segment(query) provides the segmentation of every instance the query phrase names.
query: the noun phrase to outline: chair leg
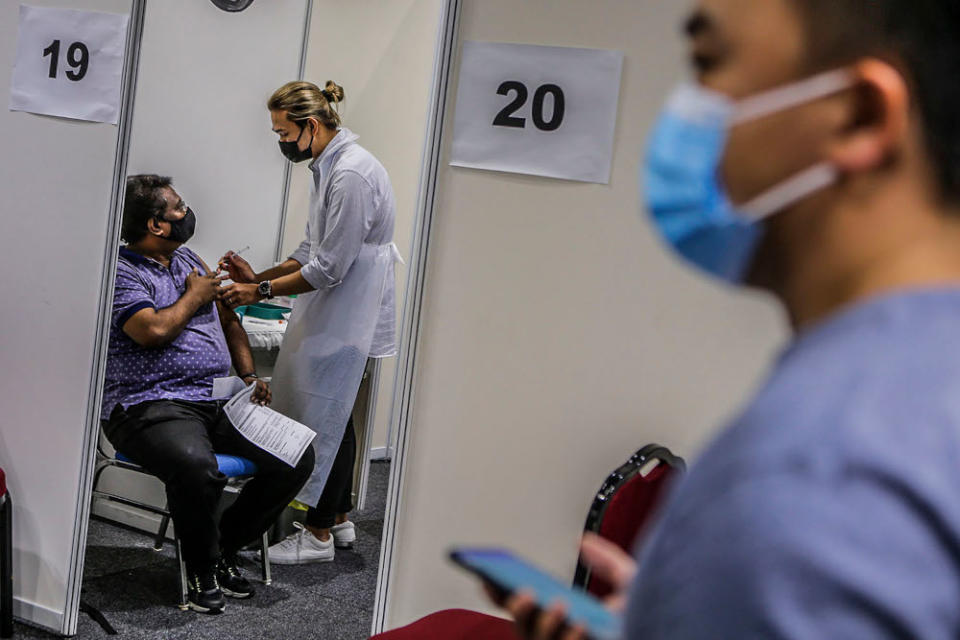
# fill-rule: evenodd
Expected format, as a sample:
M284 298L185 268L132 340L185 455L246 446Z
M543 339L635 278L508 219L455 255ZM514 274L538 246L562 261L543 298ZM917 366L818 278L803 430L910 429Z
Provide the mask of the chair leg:
M188 601L187 572L185 563L183 559L180 541L178 537L175 540L176 555L179 569L180 579L180 599L179 608L182 610L188 610Z
M264 532L261 541L261 553L262 575L263 583L266 585L270 585L272 581L271 576L271 569L269 559L269 554L268 550L269 546L269 532Z
M8 493L0 498L0 537L0 577L2 584L0 588L0 638L13 638L13 586L12 563L12 504Z
M169 512L162 516L158 532L155 538L154 549L156 551L161 551L165 543L167 531L168 531L170 520ZM165 509L169 509L168 505Z

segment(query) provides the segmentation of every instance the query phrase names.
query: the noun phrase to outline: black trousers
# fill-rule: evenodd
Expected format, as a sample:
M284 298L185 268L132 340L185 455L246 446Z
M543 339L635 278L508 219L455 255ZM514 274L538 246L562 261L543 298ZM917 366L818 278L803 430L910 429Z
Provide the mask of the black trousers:
M305 520L308 525L322 529L328 529L334 526L336 514L347 513L353 509L352 496L352 488L356 454L356 438L352 414L349 419L339 448L323 491L315 508L309 508Z
M314 452L309 446L295 469L251 443L232 426L222 409L222 401L195 402L172 400L161 400L142 403L123 410L118 404L104 429L106 435L115 448L164 482L171 516L181 543L184 560L192 573L213 568L222 553L231 554L260 537L270 526L307 480L314 466ZM228 478L219 472L214 452L245 457L257 465L258 473L244 485L236 500L222 515L218 524L215 513Z

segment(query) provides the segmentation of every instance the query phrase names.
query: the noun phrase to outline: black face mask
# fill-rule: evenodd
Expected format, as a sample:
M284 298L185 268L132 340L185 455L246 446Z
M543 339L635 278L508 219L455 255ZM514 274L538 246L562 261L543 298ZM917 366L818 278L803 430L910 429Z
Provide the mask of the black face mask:
M307 127L301 127L301 132L296 141L282 141L278 142L281 152L286 158L292 162L301 162L312 158L312 144L315 136L312 132L310 143L306 149L301 150L298 146L299 141Z
M170 224L171 228L170 233L165 239L182 244L190 240L194 235L196 224L196 217L192 209L188 207L186 213L181 219L175 221L163 220Z

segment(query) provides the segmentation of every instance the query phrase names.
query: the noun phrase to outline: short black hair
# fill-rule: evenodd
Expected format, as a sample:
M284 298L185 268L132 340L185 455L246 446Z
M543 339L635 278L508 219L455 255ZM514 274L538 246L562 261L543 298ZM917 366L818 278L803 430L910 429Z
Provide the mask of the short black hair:
M913 105L922 120L924 140L940 191L941 200L949 204L960 204L960 86L955 77L960 65L960 2L956 0L793 0L806 23L808 60L817 71L852 63L865 56L877 57L897 66L904 74L913 94Z
M131 244L140 241L147 233L147 223L151 218L161 216L168 206L161 190L172 186L172 178L153 174L141 174L127 177L126 190L121 231L121 237L126 243Z

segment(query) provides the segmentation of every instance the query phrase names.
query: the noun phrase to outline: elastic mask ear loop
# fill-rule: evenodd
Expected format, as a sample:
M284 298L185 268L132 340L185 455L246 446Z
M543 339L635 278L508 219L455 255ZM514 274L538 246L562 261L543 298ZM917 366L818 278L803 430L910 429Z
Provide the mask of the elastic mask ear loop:
M820 74L782 88L771 90L737 102L731 122L731 127L751 121L843 91L853 84L853 75L847 70L843 69ZM823 162L799 173L736 208L754 222L761 221L810 195L835 183L839 177L839 171L831 163Z
M314 129L310 124L309 120L304 121L305 124L301 131L301 137L303 132L305 132L306 128L309 127L311 128L311 138L309 143L307 149L302 151L312 150L312 146L314 141L315 134ZM300 135L298 136L297 143L299 144Z
M849 70L841 69L820 74L784 87L770 90L744 99L736 103L734 113L730 124L733 126L757 119L837 93L851 87L854 81L854 76Z
M839 171L832 165L828 163L821 163L802 172L763 193L744 204L737 206L738 210L747 215L751 221L758 222L776 213L801 200L811 194L826 188L835 183L839 177Z

